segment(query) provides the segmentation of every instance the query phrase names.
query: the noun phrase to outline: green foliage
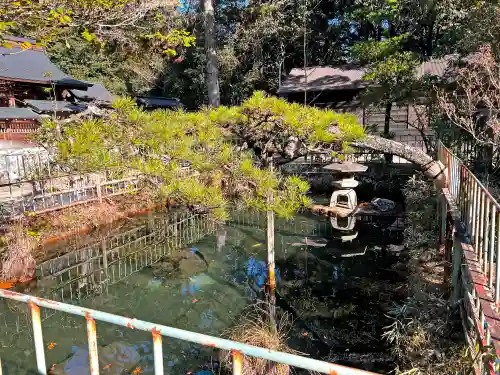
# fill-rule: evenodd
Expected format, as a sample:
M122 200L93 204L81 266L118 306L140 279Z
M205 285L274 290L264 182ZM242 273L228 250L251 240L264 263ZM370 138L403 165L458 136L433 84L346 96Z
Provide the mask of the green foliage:
M196 38L187 31L179 28L180 24L175 21L177 14L173 11L175 2L169 3L169 1L153 3L147 0L63 0L58 2L57 7L47 1L35 2L23 0L21 1L5 1L0 12L0 45L10 48L14 45L6 40L7 35L17 35L36 39L39 46L46 46L61 43L66 46L70 57L73 49L82 49L81 44L88 44L97 51L86 50L92 54L101 53L111 53L110 60L119 63L129 56L133 59L138 57L151 56L157 54L163 59L173 56L194 45ZM22 48L30 48L32 44L24 42ZM112 46L104 48L108 43ZM82 70L88 66L83 65ZM89 70L88 75L93 74Z
M403 34L398 36L397 36L380 41L371 41L361 42L354 45L352 51L353 55L362 63L371 63L375 61L383 61L388 56L390 56L401 50L404 42L408 40L409 34Z
M272 133L296 135L305 143L315 145L324 142L346 142L364 137L363 129L352 116L337 114L331 111L299 106L258 92L239 107L222 107L215 109L204 109L198 112L164 111L145 112L138 108L131 98L120 98L114 104L114 109L107 118L67 123L44 122L37 139L44 144L56 144L59 161L70 168L78 171L115 170L134 170L143 174L160 195L186 204L207 207L218 219L226 219L232 202L237 201L242 202L247 206L263 210L273 210L280 216L289 218L302 207L311 204L310 199L305 195L309 189L309 184L297 176L285 177L262 166L261 160L249 151L239 151L234 137L242 129L255 129L256 133L263 132L264 137ZM258 125L254 122L258 116L266 116L269 120ZM340 131L328 134L332 126Z

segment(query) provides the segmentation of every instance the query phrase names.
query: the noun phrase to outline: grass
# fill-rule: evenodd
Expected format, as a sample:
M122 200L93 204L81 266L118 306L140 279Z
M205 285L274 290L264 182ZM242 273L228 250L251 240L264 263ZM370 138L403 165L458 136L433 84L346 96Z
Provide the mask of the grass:
M37 242L36 238L30 235L26 230L22 221L14 223L10 226L9 230L4 237L4 239L7 250L2 253L0 268L0 281L5 282L24 282L30 280L34 275L36 267L36 262L33 256L33 252L36 247Z
M277 351L294 354L302 354L290 348L287 344L288 335L292 325L290 315L285 313L274 324L269 311L269 304L262 302L249 306L245 312L239 317L236 325L223 334L229 339L246 344L271 349ZM244 356L242 375L290 375L291 369L288 365L275 363L259 358ZM224 351L222 362L229 370L232 365L232 359L230 353Z

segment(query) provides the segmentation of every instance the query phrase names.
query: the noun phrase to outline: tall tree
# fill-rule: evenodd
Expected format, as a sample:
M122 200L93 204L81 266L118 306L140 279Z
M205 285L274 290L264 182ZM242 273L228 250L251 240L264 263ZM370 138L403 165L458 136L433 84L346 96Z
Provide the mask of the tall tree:
M218 66L215 36L215 17L213 4L213 0L203 0L203 8L205 28L205 48L207 57L206 68L207 79L206 79L208 94L208 104L213 107L218 107L220 104L220 96Z

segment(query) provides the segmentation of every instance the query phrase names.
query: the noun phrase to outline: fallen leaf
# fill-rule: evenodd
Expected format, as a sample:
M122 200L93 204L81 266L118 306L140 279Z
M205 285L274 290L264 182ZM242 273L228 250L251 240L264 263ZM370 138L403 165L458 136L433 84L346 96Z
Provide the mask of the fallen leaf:
M194 303L198 302L198 299L194 298L192 299L192 303Z
M133 371L132 373L135 375L138 375L143 373L142 369L140 367L136 367Z
M48 349L49 350L55 349L54 348L57 344L54 342L50 342L47 347Z
M254 244L252 247L255 247L253 248L261 246L263 244L259 243Z
M106 365L102 368L104 369L105 369L105 370L110 368L112 365L111 363Z

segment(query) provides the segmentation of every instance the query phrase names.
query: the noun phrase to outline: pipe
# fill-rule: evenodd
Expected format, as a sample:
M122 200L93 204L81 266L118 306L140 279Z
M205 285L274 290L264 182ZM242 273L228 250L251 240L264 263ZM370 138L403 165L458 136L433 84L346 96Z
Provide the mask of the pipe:
M237 350L242 354L284 364L295 367L326 374L336 373L338 375L375 375L374 373L300 356L245 344L225 339L157 324L133 318L128 318L104 312L32 296L6 290L0 290L0 297L26 303L31 303L43 307L105 322L129 328L150 332L156 331L162 335L203 345L229 351Z
M39 374L46 375L47 369L45 358L43 339L42 328L41 323L40 310L39 306L35 303L29 300L23 301L29 304L31 312L33 328L33 335L36 355L37 365L37 370Z

